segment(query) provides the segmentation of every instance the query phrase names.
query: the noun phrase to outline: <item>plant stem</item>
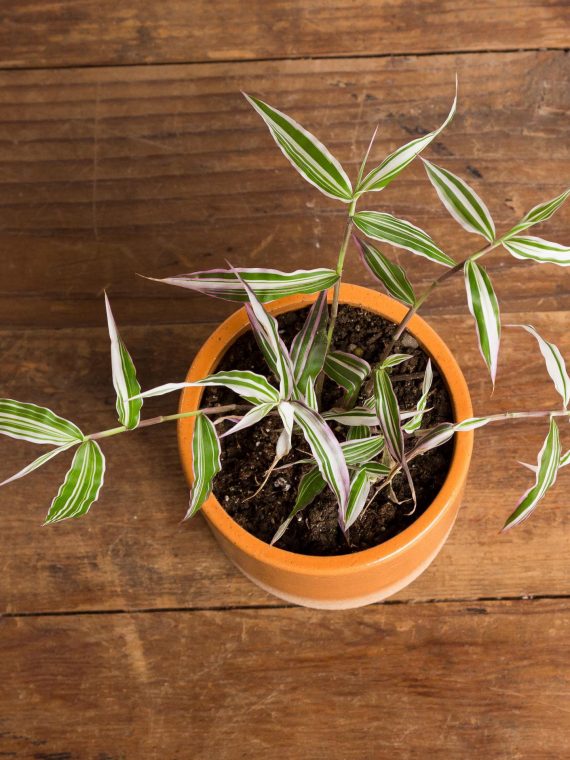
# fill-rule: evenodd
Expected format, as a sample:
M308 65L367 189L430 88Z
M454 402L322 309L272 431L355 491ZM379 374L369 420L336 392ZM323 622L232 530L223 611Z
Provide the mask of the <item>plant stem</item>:
M220 406L197 410L193 411L155 417L143 420L134 428L128 428L124 426L120 426L85 436L85 440L96 440L113 436L145 427L195 416L201 413L206 415L221 414L228 412L241 411L251 408L246 405L229 404L229 405Z
M334 332L334 329L338 313L339 297L345 258L352 229L353 223L352 219L354 214L356 203L356 198L350 204L343 237L339 251L337 260L336 271L338 279L334 286L329 325L327 335L327 351L329 350Z
M519 412L506 412L493 415L489 415L485 416L487 420L492 422L513 419L535 418L548 417L570 417L570 410L557 410L555 411L549 410L543 411L531 411L527 412L523 411Z

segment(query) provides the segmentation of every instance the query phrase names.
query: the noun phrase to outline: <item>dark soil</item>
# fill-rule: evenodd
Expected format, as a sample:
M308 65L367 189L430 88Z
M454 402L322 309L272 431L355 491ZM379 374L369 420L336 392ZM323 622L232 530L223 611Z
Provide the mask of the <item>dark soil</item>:
M294 519L277 546L293 552L312 555L332 555L345 554L376 546L405 529L428 507L440 489L447 474L453 449L453 441L414 460L410 468L417 495L417 506L412 515L409 489L404 476L397 476L393 482L393 494L384 489L370 504L350 529L348 543L338 525L336 499L328 488ZM270 542L277 529L294 507L299 481L308 466L300 465L274 472L261 492L251 500L245 500L257 490L274 458L275 445L282 426L278 415L271 415L256 425L222 439L222 470L215 479L214 492L219 501L235 521L259 539ZM333 347L360 355L371 363L377 361L394 327L389 321L366 311L345 305L339 308ZM249 369L269 377L269 371L251 333L247 331L226 353L217 369ZM448 392L435 365L434 381L422 427L430 427L440 422L453 420ZM423 373L428 357L411 336L404 334L393 351L412 354L412 358L392 370L392 375ZM414 409L421 394L422 379L394 381L394 388L402 411ZM302 326L307 309L282 315L279 319L280 332L287 346ZM204 393L203 406L241 402L234 393L223 388L210 388ZM341 397L340 389L327 379L324 384L321 409L328 409L338 404ZM293 436L293 449L283 463L292 462L305 457L308 447L300 433ZM348 428L332 423L334 432L343 441Z

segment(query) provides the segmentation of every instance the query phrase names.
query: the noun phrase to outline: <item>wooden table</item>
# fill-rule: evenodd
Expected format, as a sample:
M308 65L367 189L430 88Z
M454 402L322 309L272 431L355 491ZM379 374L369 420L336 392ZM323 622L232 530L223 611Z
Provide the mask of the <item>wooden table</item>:
M115 424L102 293L106 289L144 387L182 378L200 342L231 309L227 305L144 281L135 272L158 277L231 262L285 268L333 263L342 227L342 209L306 184L291 170L239 93L241 88L265 97L319 135L354 175L375 123L381 123L374 158L439 124L448 110L456 71L460 82L459 114L427 154L473 183L503 230L537 202L556 196L568 183L569 5L562 0L505 0L500 4L445 0L441 2L286 0L40 2L3 2L0 20L0 236L0 385L2 395L45 404L92 432ZM340 614L289 607L257 589L224 560L201 518L181 525L187 497L171 426L108 440L108 472L102 497L87 518L42 529L40 525L63 473L57 463L1 491L0 757L67 759L381 758L560 758L569 756L570 610L569 471L527 524L503 537L497 532L530 478L515 460L534 461L545 427L524 422L480 430L464 505L452 536L433 565L414 584L384 604ZM545 407L558 403L531 336L507 328L495 395L480 360L460 281L449 281L423 311L458 354L478 412ZM488 260L506 322L531 322L570 356L570 276L567 270L521 263L500 252ZM477 242L454 225L416 164L369 205L415 221L454 255L469 253ZM10 475L36 454L31 445L2 440L0 477ZM400 252L415 282L424 286L435 272L429 263ZM545 237L568 243L569 210L563 210L545 227ZM346 267L348 281L372 284L353 252ZM174 410L173 398L149 400L146 413Z

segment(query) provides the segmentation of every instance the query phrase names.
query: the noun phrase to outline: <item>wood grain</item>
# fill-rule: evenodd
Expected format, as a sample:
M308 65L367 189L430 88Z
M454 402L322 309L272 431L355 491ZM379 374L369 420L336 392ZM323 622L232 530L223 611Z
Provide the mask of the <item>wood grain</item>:
M129 0L119 3L103 0L96 3L74 0L47 2L22 0L4 5L0 27L0 65L4 67L39 67L233 60L401 54L467 50L498 50L524 48L567 48L570 17L567 3L560 0L504 0L500 3L470 2L466 0L390 0L386 2L340 0L332 4L322 0L252 0L245 4L239 0L224 0L213 5L205 0L147 0L143 3Z
M181 525L188 494L179 466L174 426L165 425L105 440L108 468L102 497L86 518L46 528L39 527L63 474L64 465L53 462L43 470L0 490L0 509L4 528L0 535L3 576L0 592L0 610L11 612L186 607L220 607L278 603L242 577L221 555L201 518ZM433 566L398 597L403 600L500 597L570 593L567 492L570 470L562 470L557 486L526 524L504 536L497 532L529 483L530 474L515 462L534 461L545 434L544 423L523 421L490 426L477 432L475 454L463 508L451 537ZM87 433L114 426L115 420L106 328L0 332L0 386L6 396L44 404L77 422ZM533 339L521 330L505 330L497 387L493 397L478 351L470 317L448 316L431 320L456 353L469 381L476 413L493 413L503 410L558 408L559 404ZM212 327L200 324L187 326L131 327L121 331L136 362L144 389L183 377L193 355ZM570 356L569 312L513 314L515 322L531 322ZM0 478L14 473L37 454L37 447L3 438L0 442ZM175 396L148 400L144 416L172 412L176 407ZM570 441L562 426L563 444L568 449ZM114 311L120 326L121 307Z
M570 673L566 647L570 630L570 608L567 600L465 604L385 605L337 614L296 609L25 618L0 620L3 647L10 665L2 674L3 710L0 719L0 737L5 757L86 759L119 758L222 760L284 756L293 760L379 760L395 758L474 758L482 756L560 759L567 744L567 719L570 702Z
M108 287L123 304L125 323L184 322L199 308L201 321L217 321L228 313L226 305L134 277L135 271L157 277L223 264L226 258L244 265L277 265L284 268L334 263L346 210L305 183L281 156L262 123L239 95L240 88L262 94L316 132L353 174L377 121L381 127L371 160L377 162L398 145L440 123L449 109L456 70L460 76L459 114L428 155L466 178L488 203L500 230L508 229L528 208L561 192L570 170L567 130L569 59L562 51L371 60L284 62L12 72L0 72L0 293L0 326L97 325L100 293ZM464 255L477 248L478 240L461 230L440 205L419 164L408 168L384 193L367 196L366 207L386 209L423 227L452 255ZM488 262L505 311L570 308L570 272L517 262L507 254L496 253ZM451 283L428 305L433 313L465 310L463 291ZM436 274L431 263L400 251L395 253L421 287ZM549 222L544 235L565 243L570 212L566 208ZM347 258L347 280L366 284L370 281L354 253Z

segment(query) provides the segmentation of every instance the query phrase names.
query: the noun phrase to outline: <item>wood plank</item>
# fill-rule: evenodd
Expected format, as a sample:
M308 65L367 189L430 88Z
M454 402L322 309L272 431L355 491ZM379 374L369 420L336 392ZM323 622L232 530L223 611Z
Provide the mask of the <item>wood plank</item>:
M201 321L216 321L228 312L226 306L136 278L135 271L158 277L220 264L227 258L245 265L278 265L284 268L333 263L342 231L344 208L321 195L291 169L256 116L239 95L240 88L263 94L317 133L353 174L377 121L381 126L372 160L378 161L396 146L440 123L449 108L456 70L461 81L458 116L428 155L467 178L491 207L499 230L504 230L532 206L559 193L570 170L567 130L569 59L562 51L347 61L305 61L0 73L0 293L0 326L98 325L99 298L104 287L123 303L126 323L182 322L199 307ZM479 242L460 229L441 206L417 162L381 195L369 195L366 206L385 209L419 224L453 255L467 255ZM490 267L506 311L570 307L570 271L517 263L504 252L490 258ZM433 312L465 309L462 291L450 283L429 305ZM433 264L400 251L394 255L409 266L412 277L422 286L434 276ZM564 243L570 212L565 208L549 223L545 235ZM350 282L371 283L354 253L348 257L346 273Z
M47 758L193 758L225 760L284 756L292 760L414 758L477 758L483 756L558 759L570 753L567 723L570 694L570 675L567 646L570 629L569 600L467 604L379 605L364 610L333 614L296 609L25 618L0 620L5 661L0 719L0 735L4 756Z
M47 528L39 527L62 477L62 467L55 462L29 477L0 490L2 581L0 588L0 610L7 612L226 606L278 603L242 577L221 555L201 518L181 525L188 494L179 468L174 428L165 425L104 441L109 466L102 497L86 518ZM400 593L399 599L414 600L570 594L570 547L567 537L569 518L567 498L570 470L562 470L557 486L528 523L504 536L497 532L529 483L530 474L515 462L534 460L545 434L544 423L522 421L487 427L477 432L474 463L456 528L435 564L409 588ZM4 395L43 404L74 420L88 432L113 427L115 420L106 328L0 332L0 386ZM492 399L489 380L480 360L470 316L443 317L431 321L455 350L470 383L476 413L492 413L507 409L559 408L559 399L550 384L533 338L519 330L505 330L497 387ZM143 387L148 388L167 381L182 379L194 352L210 330L210 325L131 327L121 331L136 362ZM570 356L569 312L512 314L515 322L531 322ZM0 480L18 470L36 455L36 447L4 438L0 443ZM145 416L171 412L177 404L174 396L148 400ZM570 442L562 426L565 449ZM121 325L121 308L116 308L116 318Z
M560 0L504 0L499 4L450 0L436 2L393 0L383 3L342 0L331 5L324 0L278 0L270 3L254 0L244 5L240 0L225 0L213 6L204 0L156 0L143 3L127 0L118 4L110 0L88 3L78 0L44 3L35 0L22 0L4 7L0 27L0 65L4 67L38 67L231 60L402 54L468 50L498 50L522 48L566 47L570 19L568 5Z

